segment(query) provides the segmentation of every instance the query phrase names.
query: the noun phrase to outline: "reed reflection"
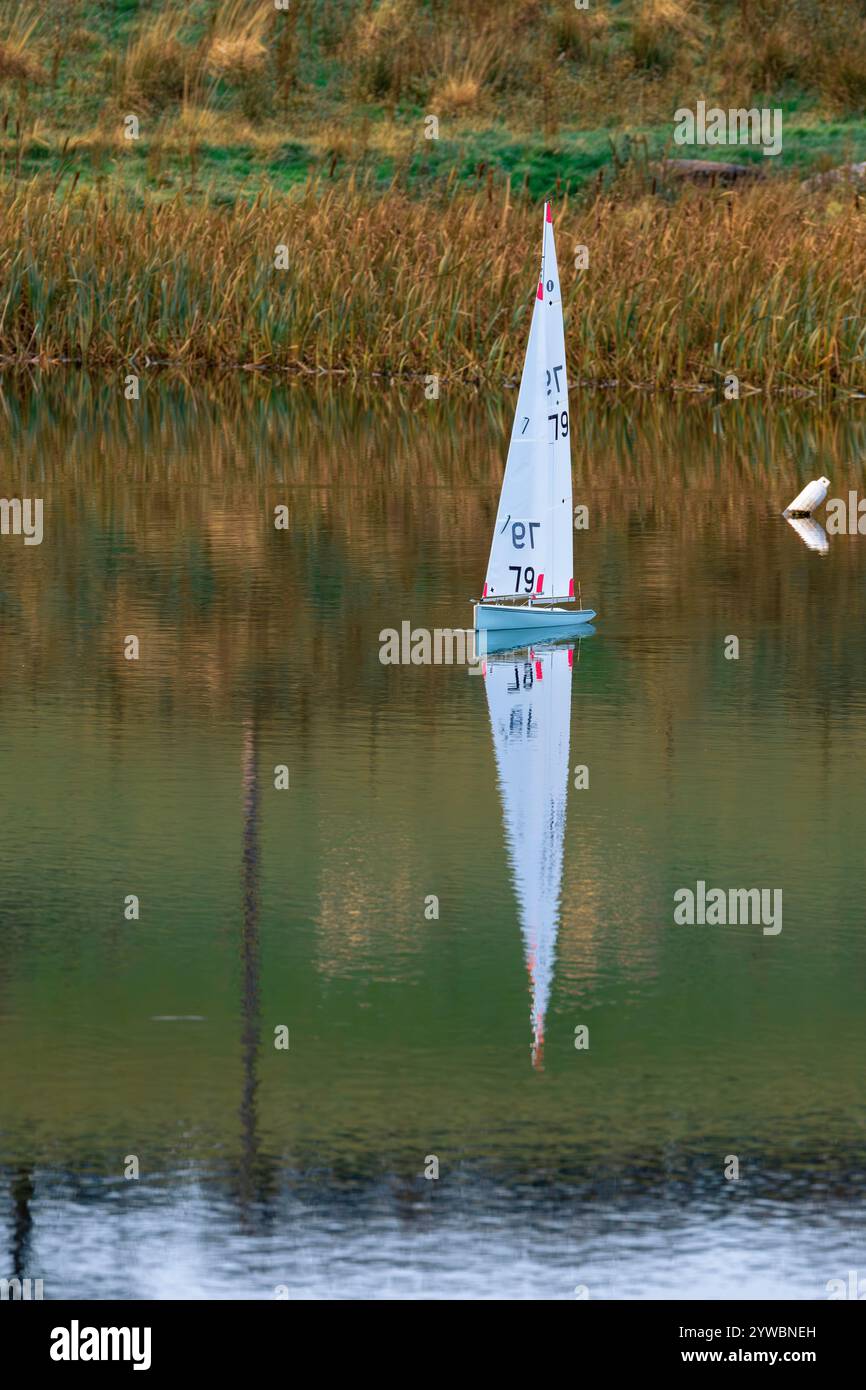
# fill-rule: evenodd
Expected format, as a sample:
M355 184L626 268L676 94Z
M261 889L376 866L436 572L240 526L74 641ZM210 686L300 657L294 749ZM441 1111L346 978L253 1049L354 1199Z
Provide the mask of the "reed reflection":
M242 1093L239 1114L241 1126L241 1154L239 1172L238 1199L245 1217L249 1218L250 1210L264 1195L266 1173L262 1161L258 1110L261 980L260 905L260 850L259 839L260 795L258 765L258 721L254 714L244 722L242 749L243 828L242 851L241 1014Z
M30 1255L33 1225L32 1206L35 1189L31 1167L22 1166L15 1173L12 1179L10 1190L13 1212L10 1253L12 1277L22 1280L32 1275Z

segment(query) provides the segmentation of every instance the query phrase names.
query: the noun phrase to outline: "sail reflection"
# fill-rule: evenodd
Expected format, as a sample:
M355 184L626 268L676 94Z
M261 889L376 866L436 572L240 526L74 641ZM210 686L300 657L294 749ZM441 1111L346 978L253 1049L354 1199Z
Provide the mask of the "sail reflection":
M575 652L573 642L558 645L530 646L510 654L488 655L484 669L507 845L517 899L531 994L532 1065L542 1068L546 1016L553 982L558 925L567 798L572 674Z

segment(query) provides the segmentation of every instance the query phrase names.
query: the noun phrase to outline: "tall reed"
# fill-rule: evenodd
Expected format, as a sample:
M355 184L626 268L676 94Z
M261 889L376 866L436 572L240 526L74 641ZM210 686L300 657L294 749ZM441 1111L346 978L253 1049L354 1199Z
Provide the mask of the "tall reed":
M331 185L309 182L296 197L268 193L230 208L176 198L168 203L79 190L65 201L36 181L0 196L0 354L8 360L69 358L94 365L153 359L206 367L221 364L500 381L519 374L537 273L541 235L541 209L485 189L473 195L453 184L448 193L419 203L395 186L383 195L350 180ZM740 192L688 191L673 204L649 196L629 204L605 195L585 207L557 206L556 225L572 379L642 383L718 383L731 371L750 387L863 387L866 383L866 217L853 190L812 193L780 180ZM575 249L588 247L589 268L575 269ZM288 269L275 269L280 244L287 248Z

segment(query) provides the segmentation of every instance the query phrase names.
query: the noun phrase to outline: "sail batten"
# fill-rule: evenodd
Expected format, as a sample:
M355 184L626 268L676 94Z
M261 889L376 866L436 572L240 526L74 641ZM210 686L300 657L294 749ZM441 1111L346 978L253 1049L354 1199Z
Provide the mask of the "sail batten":
M556 595L569 594L573 585L572 501L568 391L560 284L553 232L552 211L549 203L545 205L541 275L537 287L523 369L484 588L485 598L530 597L552 601Z

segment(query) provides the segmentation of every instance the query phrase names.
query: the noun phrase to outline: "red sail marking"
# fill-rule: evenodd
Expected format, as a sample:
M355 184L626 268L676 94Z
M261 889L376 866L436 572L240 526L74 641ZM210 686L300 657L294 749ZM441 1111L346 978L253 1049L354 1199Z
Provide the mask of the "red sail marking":
M486 582L485 583L483 589L483 593L482 597L486 599L488 588L488 586Z
M536 660L535 665L535 672L537 681L543 679L543 671L542 664L540 660Z
M552 223L552 207L549 201L546 205L546 220L548 223Z
M542 300L543 298L543 289L541 281L539 281L537 292L537 299Z
M568 649L568 663L569 667L573 667L573 649Z
M572 598L574 597L574 579L572 578L569 582L569 597Z
M540 594L543 590L544 574L542 573L538 576L536 588L536 592Z

